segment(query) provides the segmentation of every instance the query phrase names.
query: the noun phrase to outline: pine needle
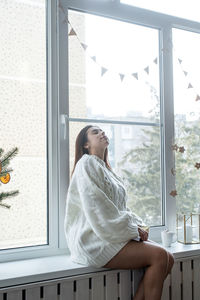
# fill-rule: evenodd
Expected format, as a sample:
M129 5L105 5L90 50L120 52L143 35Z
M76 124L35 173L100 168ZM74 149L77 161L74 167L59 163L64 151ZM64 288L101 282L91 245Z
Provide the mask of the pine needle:
M5 192L0 193L0 201L4 200L4 198L6 198L16 196L20 193L19 192L18 190L10 192L3 193Z
M7 204L1 203L1 200L0 202L0 206L4 207L5 208L10 209L11 206Z
M0 158L1 156L4 151L1 147L0 150Z
M0 173L0 177L4 176L8 173L12 172L13 170L14 169L9 169L7 170L2 170Z
M11 159L17 155L19 150L18 147L14 147L16 148L11 149L4 157L1 161L2 165L2 167L9 164Z

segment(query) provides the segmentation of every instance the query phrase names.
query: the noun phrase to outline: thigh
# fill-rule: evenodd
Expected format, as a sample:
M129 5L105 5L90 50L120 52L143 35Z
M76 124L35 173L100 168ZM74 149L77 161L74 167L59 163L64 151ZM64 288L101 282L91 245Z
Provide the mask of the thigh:
M108 268L131 269L135 269L145 267L150 265L159 260L163 260L164 264L166 264L167 260L167 254L165 249L156 243L149 241L144 242L139 242L132 240L131 240L103 267Z

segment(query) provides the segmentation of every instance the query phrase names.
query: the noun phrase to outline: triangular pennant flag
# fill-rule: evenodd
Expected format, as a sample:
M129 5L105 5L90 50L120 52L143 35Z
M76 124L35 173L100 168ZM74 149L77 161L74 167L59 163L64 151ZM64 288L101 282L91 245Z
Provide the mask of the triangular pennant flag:
M153 62L156 64L157 64L158 60L158 58L156 57Z
M119 73L119 74L121 81L122 82L125 76L124 74Z
M109 70L103 67L101 67L101 76L102 76Z
M184 71L183 72L186 77L188 73L189 72Z
M197 94L195 101L196 101L200 100L200 96Z
M136 78L138 81L138 73L132 73L132 76Z
M91 56L91 59L96 62L96 56Z
M82 43L81 42L81 46L82 46L84 50L86 50L88 46L86 44Z
M76 33L73 28L72 28L69 33L69 34L67 35L72 36L76 35Z
M182 61L179 57L178 59L178 60L181 65Z
M190 84L192 83L189 83L188 88L192 88L194 87Z
M144 71L148 74L149 74L149 67L148 65L145 69L144 67Z

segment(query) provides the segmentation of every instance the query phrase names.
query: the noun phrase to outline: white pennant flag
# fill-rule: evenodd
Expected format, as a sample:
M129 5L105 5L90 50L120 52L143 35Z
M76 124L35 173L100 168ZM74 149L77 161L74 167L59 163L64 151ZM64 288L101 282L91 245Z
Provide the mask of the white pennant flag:
M88 46L86 44L82 43L81 42L81 46L82 46L84 50L86 50Z
M189 72L184 71L183 72L186 77L188 73Z
M101 67L101 76L102 76L109 70L103 67Z
M193 88L192 84L190 83L189 82L188 88Z
M149 67L148 65L145 69L144 67L144 71L148 74L149 74Z
M136 78L138 81L138 73L132 73L132 76Z
M157 56L154 60L154 63L157 64L158 60Z
M96 56L91 56L91 59L96 62Z
M122 82L125 76L124 74L120 73L119 74L121 81Z
M181 65L182 61L179 57L178 59L178 60Z

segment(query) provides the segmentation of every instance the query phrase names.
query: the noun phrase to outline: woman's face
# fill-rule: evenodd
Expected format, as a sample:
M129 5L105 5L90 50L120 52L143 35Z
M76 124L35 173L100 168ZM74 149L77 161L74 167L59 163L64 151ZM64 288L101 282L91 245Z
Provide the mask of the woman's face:
M98 127L96 126L92 126L94 127L90 127L87 131L87 140L88 140L86 144L85 145L86 149L87 147L89 152L90 153L96 150L105 150L106 148L109 144L109 140L107 136L106 136L104 131Z

